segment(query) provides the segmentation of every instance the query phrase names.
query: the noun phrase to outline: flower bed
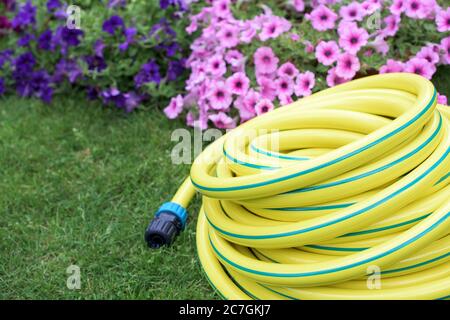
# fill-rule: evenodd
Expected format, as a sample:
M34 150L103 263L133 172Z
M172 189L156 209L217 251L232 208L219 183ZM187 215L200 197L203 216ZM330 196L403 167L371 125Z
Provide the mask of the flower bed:
M161 101L165 101L182 90L185 71L185 59L189 42L184 30L188 22L186 15L191 1L185 0L140 1L122 0L95 1L87 0L75 2L80 7L70 7L71 2L60 0L0 0L0 95L9 92L15 92L22 97L37 97L46 102L51 102L53 95L59 93L64 94L71 90L84 90L90 99L100 99L104 104L116 106L128 112L143 104L152 105Z
M431 79L438 65L450 63L450 7L443 7L444 1L426 0L401 0L387 1L377 0L355 1L334 0L246 1L216 0L190 17L190 24L185 31L196 36L191 46L192 51L186 63L192 74L186 82L186 94L175 96L164 110L168 118L186 117L186 124L204 129L211 124L218 128L227 129L258 115L312 93L356 78L378 73L393 72L413 72ZM439 94L439 102L446 104L446 97Z

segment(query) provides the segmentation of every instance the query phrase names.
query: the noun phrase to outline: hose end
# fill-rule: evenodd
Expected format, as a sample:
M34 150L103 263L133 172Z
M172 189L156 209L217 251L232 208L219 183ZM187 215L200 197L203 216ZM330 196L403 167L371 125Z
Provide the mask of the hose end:
M169 246L184 228L186 223L187 217L186 209L175 203L171 202L167 202L162 205L157 212L147 228L144 238L150 248L155 249L159 248L165 245Z

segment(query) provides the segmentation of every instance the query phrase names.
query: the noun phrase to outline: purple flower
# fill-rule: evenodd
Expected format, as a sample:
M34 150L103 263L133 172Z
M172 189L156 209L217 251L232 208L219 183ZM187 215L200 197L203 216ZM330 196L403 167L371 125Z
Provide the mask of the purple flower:
M94 55L90 55L84 57L85 62L88 64L88 68L91 72L92 71L100 72L107 68L107 66L106 62L103 57L101 57Z
M122 29L124 28L124 24L123 20L120 16L114 15L104 22L102 28L103 31L108 33L112 35L114 35L117 29Z
M160 8L164 10L168 8L171 5L175 5L175 0L161 0L159 1L160 5Z
M126 4L126 0L109 0L108 4L108 8L120 7L124 7Z
M90 100L94 100L98 98L99 96L98 90L94 87L90 86L89 85L86 91L87 98Z
M149 60L146 64L142 65L142 66L139 72L134 78L135 85L139 88L143 86L146 83L153 82L159 84L161 80L161 74L160 76L159 65L153 60Z
M12 24L13 28L19 30L24 28L28 26L34 25L36 22L36 7L32 5L32 1L31 0L27 0L26 3L21 6L17 14L12 21Z
M0 96L4 94L5 90L5 84L4 79L0 77Z
M60 38L63 43L68 47L72 46L75 47L79 45L80 43L80 38L84 36L84 32L82 30L76 29L70 29L66 27L62 27L61 29L60 27Z
M49 51L53 49L52 44L52 31L49 29L48 29L45 31L39 36L38 41L38 48L43 49L41 50Z
M34 36L30 34L24 34L23 36L18 39L17 44L20 47L28 47L31 41L34 40Z
M159 22L155 24L151 27L149 32L149 36L154 36L156 40L160 41L159 31L168 36L173 38L176 37L176 33L170 26L169 22L164 18L161 18Z
M18 56L14 61L14 67L16 72L21 73L28 73L32 71L36 63L36 61L32 53L31 52L27 52Z
M167 78L169 81L173 81L177 79L183 73L185 69L185 59L180 59L182 60L173 60L169 61L168 69L167 74Z
M99 39L94 43L93 47L95 54L95 56L103 58L103 51L105 47L103 40Z
M1 70L6 62L11 62L13 53L13 50L11 49L6 49L2 51L0 51L0 70Z
M47 10L50 12L60 8L62 6L62 2L61 4L60 0L48 0L47 3Z
M131 28L126 28L124 32L125 38L126 38L124 43L121 43L119 46L119 50L123 52L127 50L130 44L133 43L135 35L137 34L137 29L133 27L129 27Z
M76 60L70 59L64 59L64 58L60 60L56 66L55 72L53 76L53 82L57 83L62 81L65 77L67 77L70 83L75 83L77 79L81 76L82 76L82 70L77 63Z

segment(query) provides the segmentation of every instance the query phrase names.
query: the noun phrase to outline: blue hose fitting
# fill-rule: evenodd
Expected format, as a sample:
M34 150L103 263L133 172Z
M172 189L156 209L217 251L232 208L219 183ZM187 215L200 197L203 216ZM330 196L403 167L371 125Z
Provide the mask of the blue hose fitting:
M175 202L165 202L158 210L149 225L145 233L145 240L150 248L157 249L164 245L170 245L185 227L187 218L187 210Z

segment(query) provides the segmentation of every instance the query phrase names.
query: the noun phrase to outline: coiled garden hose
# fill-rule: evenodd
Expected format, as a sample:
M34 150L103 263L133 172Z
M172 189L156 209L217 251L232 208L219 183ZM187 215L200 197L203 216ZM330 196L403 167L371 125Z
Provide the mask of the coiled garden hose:
M197 248L202 267L213 287L225 299L449 299L450 292L450 108L436 104L437 93L431 82L415 74L393 73L360 79L328 89L248 121L208 146L194 161L190 174L170 202L162 206L146 233L147 242L154 247L171 242L186 222L186 208L197 190L203 195L197 225Z

